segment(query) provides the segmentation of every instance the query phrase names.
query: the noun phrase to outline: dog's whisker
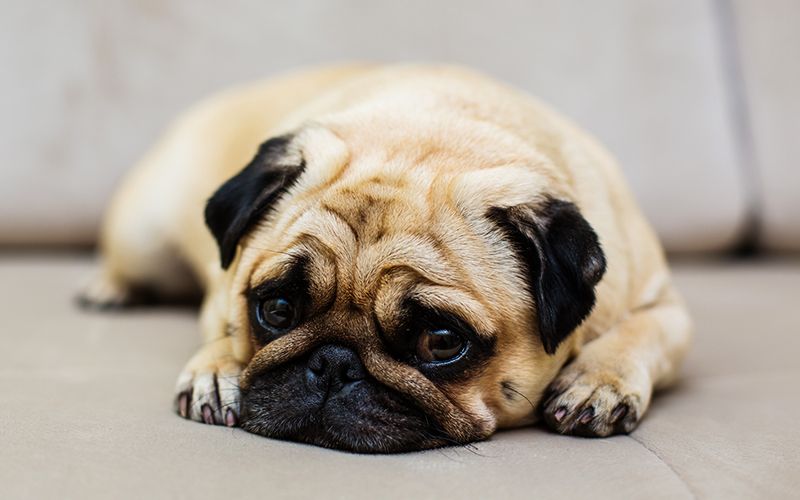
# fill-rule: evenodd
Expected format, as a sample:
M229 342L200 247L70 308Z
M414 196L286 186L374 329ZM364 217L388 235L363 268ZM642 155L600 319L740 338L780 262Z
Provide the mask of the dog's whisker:
M504 387L505 389L510 391L518 395L528 402L532 409L532 411L536 411L536 407L529 398L522 393L516 389L510 384L505 384Z

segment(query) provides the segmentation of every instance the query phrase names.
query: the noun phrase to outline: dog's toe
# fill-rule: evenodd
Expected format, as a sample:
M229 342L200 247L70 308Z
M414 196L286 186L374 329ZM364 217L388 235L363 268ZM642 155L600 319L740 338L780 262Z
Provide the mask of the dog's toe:
M238 425L240 396L237 373L224 374L211 372L197 373L183 372L179 378L176 386L175 407L176 412L183 417L195 421L213 425L225 425L231 427Z
M203 422L209 424L214 424L221 421L219 416L220 410L220 403L216 388L216 375L212 373L203 373L194 377L192 395L192 399L189 413L192 420Z
M608 374L584 373L569 380L561 377L552 384L542 404L542 414L544 422L552 429L560 433L589 437L605 437L613 434L628 433L635 429L643 412L642 399L636 392L629 389L622 381Z

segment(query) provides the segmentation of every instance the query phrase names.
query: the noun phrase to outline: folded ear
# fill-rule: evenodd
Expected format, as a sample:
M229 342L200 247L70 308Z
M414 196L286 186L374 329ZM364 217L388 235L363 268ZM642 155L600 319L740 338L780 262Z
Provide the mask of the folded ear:
M553 354L560 343L572 333L590 313L595 303L595 286L605 273L606 261L595 232L572 202L550 199L541 205L525 204L508 207L490 209L488 215L504 232L516 251L524 267L529 288L536 304L539 333L545 352Z
M261 145L255 157L244 169L221 186L208 201L205 210L205 220L219 247L222 269L227 269L235 257L237 246L240 240L257 220L266 214L276 201L297 179L304 170L304 163L300 157L289 153L290 136L282 136L269 140Z

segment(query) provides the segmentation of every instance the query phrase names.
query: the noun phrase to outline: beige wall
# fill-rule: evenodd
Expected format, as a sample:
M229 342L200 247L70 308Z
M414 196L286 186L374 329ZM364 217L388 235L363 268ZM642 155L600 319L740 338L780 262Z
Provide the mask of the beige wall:
M753 168L769 173L759 177L762 186L785 194L765 207L773 222L765 225L770 247L783 248L785 241L800 242L798 218L784 215L788 209L800 212L794 198L800 178L791 161L796 150L798 77L796 56L790 80L783 74L792 47L798 48L799 2L670 0L540 1L385 1L323 0L274 2L234 0L225 2L169 1L4 1L0 21L0 62L3 68L0 97L0 146L5 160L0 169L0 243L92 242L102 209L121 174L146 149L173 116L194 101L223 87L305 64L350 58L386 60L441 60L471 65L543 97L600 137L619 158L643 206L672 251L720 250L738 242L753 200L770 198L754 192ZM782 34L771 31L772 18L778 16ZM793 184L783 179L788 169L794 173ZM742 59L733 42L740 40Z

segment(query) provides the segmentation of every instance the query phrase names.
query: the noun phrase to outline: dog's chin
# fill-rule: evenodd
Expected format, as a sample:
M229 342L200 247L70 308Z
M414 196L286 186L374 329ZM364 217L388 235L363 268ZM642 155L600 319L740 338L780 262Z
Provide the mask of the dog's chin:
M270 372L254 381L242 394L241 428L249 432L272 438L301 442L324 447L359 453L399 453L434 448L456 443L437 427L435 421L398 393L371 379L361 380L334 394L317 395L309 392L304 386L300 372L304 367L297 365Z

